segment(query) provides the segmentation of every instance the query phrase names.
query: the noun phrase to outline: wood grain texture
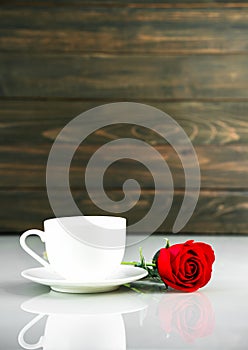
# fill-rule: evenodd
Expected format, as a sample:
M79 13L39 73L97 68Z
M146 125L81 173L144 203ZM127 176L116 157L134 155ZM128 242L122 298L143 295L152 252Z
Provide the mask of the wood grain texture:
M201 186L204 188L228 188L232 189L239 188L247 188L248 168L248 151L247 146L205 147L194 147L198 156L201 172ZM42 145L35 145L0 147L1 165L1 187L45 187L45 176L47 160L51 145L45 143ZM112 164L111 158L111 154L119 154L122 146L108 152L96 166L92 177L98 184L98 174L101 169L104 169L103 161L109 162L110 166L107 170L104 179L104 185L108 188L120 188L126 179L131 178L137 179L143 187L150 188L154 186L153 176L164 177L165 175L159 159L153 159L147 156L147 161L149 161L153 170L152 174L141 164L129 159L124 159ZM87 162L99 147L91 144L80 147L74 157L70 169L70 185L77 188L84 185L84 175ZM169 167L174 179L174 187L179 188L184 187L184 175L181 163L174 150L168 146L151 146L159 151ZM64 166L57 165L53 170L58 173L58 186L61 186L59 180L59 175ZM63 146L57 149L62 154L69 151L68 146ZM191 169L190 159L186 154L184 158L188 169ZM137 154L144 152L143 148L137 147ZM128 144L125 149L128 153ZM132 151L132 147L130 147L130 155ZM167 186L166 179L164 185Z
M25 6L30 5L34 7L40 6L59 7L76 6L93 7L97 6L108 7L110 8L114 6L119 7L126 7L130 8L137 7L160 8L207 8L212 7L221 8L225 7L230 8L247 8L247 0L239 0L237 3L232 0L203 0L199 1L193 0L155 0L151 2L151 0L134 0L131 2L124 0L117 0L115 1L107 0L53 0L52 2L48 0L36 0L35 2L32 0L1 0L1 6L6 6L8 7L13 5L21 7Z
M45 172L48 154L53 142L61 128L79 113L101 104L110 102L129 101L146 103L162 109L173 117L184 129L195 147L201 167L202 183L200 198L193 216L183 231L187 233L248 233L247 217L248 201L248 155L247 151L248 137L248 2L219 1L141 0L125 1L49 0L2 0L0 5L0 158L1 232L20 232L32 227L40 227L43 219L53 215L46 195ZM184 190L184 176L178 156L158 134L138 126L113 125L96 131L76 152L71 165L70 182L75 201L84 214L107 214L91 203L84 189L83 172L89 158L103 143L127 136L146 141L160 152L168 163L174 179L175 195L169 216L157 231L170 232L182 202ZM140 200L134 208L123 214L131 224L139 220L148 212L154 197L153 178L144 166L128 160L111 165L104 178L104 185L109 197L115 201L113 205L118 208L118 201L123 198L122 185L127 178L134 177L140 183L142 190ZM58 195L64 216L69 214L63 199L63 189L59 188ZM156 174L164 176L156 159L150 159ZM159 190L157 194L166 201L168 196L166 191ZM153 125L161 130L167 126L161 121ZM154 219L155 223L163 213L159 211ZM65 147L71 147L69 138ZM105 199L98 194L99 198L104 203ZM136 195L132 191L131 200Z
M195 211L191 219L181 232L188 233L218 233L239 233L243 234L247 233L248 217L248 192L230 192L202 191ZM0 191L1 200L6 204L1 209L1 225L0 232L22 232L30 228L42 228L42 221L46 218L54 216L49 205L45 191L28 191L22 190L13 191ZM153 199L153 191L145 191L140 200L133 209L122 215L127 217L129 225L139 221L148 212ZM183 192L177 191L175 197L172 208L163 224L158 228L157 232L167 233L171 231L174 222L182 202ZM81 192L74 192L74 198L85 215L106 215L110 213L99 209ZM122 196L121 192L111 190L109 194L113 200L118 201ZM64 213L68 216L68 208L64 208ZM158 216L152 219L156 220L160 218L161 212ZM160 193L160 196L166 197L166 193Z
M244 9L236 8L188 8L184 9L180 8L146 8L144 3L144 8L126 7L116 7L116 3L111 7L102 7L103 2L99 2L99 7L85 7L82 2L81 7L72 6L67 8L59 7L23 7L21 12L19 7L7 8L3 7L0 12L0 43L1 51L16 52L76 52L93 52L141 54L204 54L243 53L248 51L248 7Z
M177 102L155 104L155 106L173 115L175 119L185 130L192 141L198 157L201 170L201 187L206 188L234 189L247 188L248 168L248 157L247 148L248 136L247 103L208 103L184 102L178 103ZM1 188L45 188L45 176L47 159L51 146L60 130L76 115L96 105L96 102L81 102L17 101L6 101L1 103L0 115L1 121L0 128L1 132L0 151L1 162L0 167ZM181 163L176 153L161 136L154 132L136 125L128 125L118 124L101 129L86 139L82 145L75 153L70 170L70 182L72 187L77 188L82 186L84 182L83 177L87 162L97 149L107 142L125 137L143 140L159 151L169 166L174 179L175 188L184 188L184 175ZM128 178L136 178L143 188L154 188L153 176L156 174L164 177L160 161L156 159L150 160L154 170L152 174L138 162L124 160L112 165L106 173L103 184L108 188L121 188L124 181ZM61 153L70 148L70 138L73 142L73 131L61 149ZM160 124L155 123L154 127L158 130L166 129L166 124L162 119ZM106 154L106 158L112 163L110 157ZM92 176L96 176L99 172L95 172ZM103 166L99 163L99 169ZM115 153L120 151L116 148Z
M133 56L124 55L120 56L110 55L72 55L46 54L42 55L36 54L10 55L0 54L0 96L40 97L91 98L97 99L101 98L124 99L168 99L231 98L248 98L248 78L247 55L203 56Z
M100 106L107 103L107 100L84 101L66 101L62 99L53 101L45 100L0 100L0 127L1 133L0 146L18 146L27 145L30 147L54 140L57 135L65 125L79 114L92 108ZM203 145L231 145L235 144L239 145L248 143L248 101L226 102L204 102L190 101L186 102L174 101L159 102L149 101L142 102L159 109L170 115L186 132L194 146ZM97 145L121 137L126 137L131 133L132 136L147 141L153 145L163 145L164 141L156 135L150 130L145 130L137 126L133 127L121 125L111 126L113 127L104 130L100 130L90 137L91 143ZM154 127L159 129L166 128L166 123L163 123L162 117L160 124L154 122ZM108 103L117 102L109 99Z

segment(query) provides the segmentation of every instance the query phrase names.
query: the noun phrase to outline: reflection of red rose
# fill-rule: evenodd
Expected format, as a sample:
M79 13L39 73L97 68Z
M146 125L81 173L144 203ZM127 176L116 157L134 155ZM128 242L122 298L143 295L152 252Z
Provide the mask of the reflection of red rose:
M214 328L214 312L211 304L207 297L200 293L188 294L190 295L180 294L166 295L159 304L159 318L161 326L165 331L166 333L170 334L176 332L186 341L191 342L198 338L207 336L211 334Z
M192 240L186 241L188 242L173 245L167 248L160 249L157 261L157 267L161 278L165 284L175 289L188 292L193 292L207 284L211 277L212 265L215 259L214 252L210 245L200 242L195 242Z

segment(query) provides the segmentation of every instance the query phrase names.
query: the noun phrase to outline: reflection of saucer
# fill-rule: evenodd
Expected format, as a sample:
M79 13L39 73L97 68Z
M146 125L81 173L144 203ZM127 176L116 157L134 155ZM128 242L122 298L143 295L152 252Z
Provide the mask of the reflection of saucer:
M138 280L147 276L147 272L143 269L137 267L131 266L121 265L118 269L112 276L107 279L100 281L81 282L71 281L64 279L60 276L53 272L43 267L39 268L34 268L22 271L22 276L34 282L44 285L48 285L55 291L70 293L94 293L112 291L116 289L123 284L132 282Z
M142 295L136 293L132 291L122 291L124 292L104 293L99 295L91 294L85 295L83 296L70 294L72 295L59 294L52 291L48 293L40 295L24 302L21 307L24 311L37 314L54 315L79 315L77 314L86 315L109 315L130 313L140 311L147 308L147 304L143 301Z

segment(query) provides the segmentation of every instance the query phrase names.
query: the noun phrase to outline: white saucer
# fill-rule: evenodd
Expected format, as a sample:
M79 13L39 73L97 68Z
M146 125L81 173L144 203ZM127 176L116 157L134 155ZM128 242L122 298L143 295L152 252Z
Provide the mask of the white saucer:
M71 281L64 279L60 276L53 272L43 267L27 269L20 274L25 278L37 283L50 286L52 290L60 292L69 293L95 293L112 291L118 289L121 285L132 282L138 280L147 276L147 271L138 267L124 265L120 265L119 269L109 278L105 280L84 282Z

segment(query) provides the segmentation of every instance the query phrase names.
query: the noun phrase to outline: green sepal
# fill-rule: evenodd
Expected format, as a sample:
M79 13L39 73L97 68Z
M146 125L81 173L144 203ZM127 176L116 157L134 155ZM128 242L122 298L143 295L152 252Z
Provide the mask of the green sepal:
M157 262L160 252L160 250L158 250L155 254L152 259L152 263L156 265L156 269L157 267Z
M165 249L166 247L166 249L170 247L170 244L169 239L165 238L166 242Z

